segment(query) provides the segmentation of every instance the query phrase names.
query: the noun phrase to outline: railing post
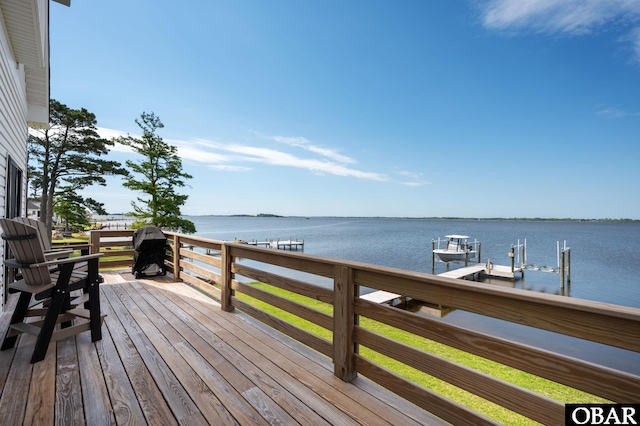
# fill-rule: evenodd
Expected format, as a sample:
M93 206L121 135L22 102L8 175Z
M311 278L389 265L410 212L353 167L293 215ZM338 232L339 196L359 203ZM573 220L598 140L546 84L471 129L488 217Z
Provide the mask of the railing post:
M100 231L98 230L92 230L90 233L90 247L89 249L91 254L99 253L100 251Z
M173 234L173 252L174 282L178 282L181 280L180 275L180 255L181 243L179 234Z
M231 270L232 263L232 257L229 252L231 248L224 242L221 247L221 274L222 278L221 289L221 308L225 311L230 312L234 310L234 307L232 303L232 298L233 292L231 287L234 276Z
M343 266L336 266L334 274L334 292L333 337L333 353L334 375L344 381L352 381L357 375L354 364L354 354L357 353L357 347L354 341L354 328L357 322L357 318L354 312L354 306L356 289L353 272L351 268Z

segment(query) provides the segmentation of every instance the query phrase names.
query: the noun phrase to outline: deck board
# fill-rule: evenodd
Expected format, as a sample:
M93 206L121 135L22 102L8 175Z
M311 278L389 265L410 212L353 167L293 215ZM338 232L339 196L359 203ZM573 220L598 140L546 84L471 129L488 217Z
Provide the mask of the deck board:
M79 365L76 347L76 339L65 339L57 342L57 364L55 386L55 415L59 420L59 424L80 424L84 418L84 406L82 400L82 396L83 392L76 392L81 387L78 365ZM53 350L50 356L54 355Z
M334 376L331 361L322 355L238 312L223 312L216 301L183 283L175 283L166 278L134 280L130 273L103 273L106 282L101 285L101 302L104 315L103 340L91 343L89 333L83 333L51 344L44 361L33 365L29 363L35 340L33 336L21 335L16 348L0 352L0 408L3 424L100 424L155 425L159 424L222 425L240 424L393 425L443 424L442 421L363 378L347 384ZM5 331L10 316L4 312L0 317L0 330Z

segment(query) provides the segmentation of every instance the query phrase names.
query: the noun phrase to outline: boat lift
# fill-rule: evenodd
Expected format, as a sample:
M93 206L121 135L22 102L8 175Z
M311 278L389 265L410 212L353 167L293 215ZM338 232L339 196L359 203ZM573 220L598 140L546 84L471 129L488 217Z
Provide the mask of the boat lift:
M444 239L439 238L436 240L432 238L431 247L431 256L432 274L435 274L435 262L445 262L447 271L449 271L450 266L450 262L457 262L460 260L455 260L445 261L440 259L436 254L436 250L440 250L441 243L448 245L451 239L450 237L456 237L464 239L464 246L470 248L470 250L465 250L459 254L463 254L465 267L469 265L471 258L477 254L477 259L475 263L481 263L481 243L476 239L471 242L466 242L466 236L451 235Z
M480 274L489 277L493 277L515 279L518 271L523 278L526 267L526 238L522 244L518 238L517 244L512 244L508 255L511 260L511 266L495 265L489 258L485 264L481 266L481 245L479 241L475 240L469 244L473 246L478 255L477 260L473 265L469 266L469 255L464 256L464 267L450 272L450 263L455 261L444 262L446 265L446 273L439 275L455 278L466 278ZM435 274L436 253L435 250L439 249L441 241L439 237L438 240L432 240L432 253L431 257L432 265L432 274ZM437 261L443 262L441 259Z

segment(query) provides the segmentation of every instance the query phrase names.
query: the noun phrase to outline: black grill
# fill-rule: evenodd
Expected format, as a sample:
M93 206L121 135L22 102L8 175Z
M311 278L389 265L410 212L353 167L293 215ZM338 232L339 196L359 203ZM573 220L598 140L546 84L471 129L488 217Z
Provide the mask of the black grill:
M135 230L133 237L133 245L135 250L132 268L132 273L137 278L143 276L149 276L166 275L165 259L168 246L166 237L160 228L151 225L147 225Z

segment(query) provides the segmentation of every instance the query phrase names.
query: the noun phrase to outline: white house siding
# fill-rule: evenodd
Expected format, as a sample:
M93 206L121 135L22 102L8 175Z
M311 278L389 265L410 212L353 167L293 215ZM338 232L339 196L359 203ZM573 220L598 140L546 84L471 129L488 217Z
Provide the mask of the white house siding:
M5 218L7 211L7 179L10 158L22 172L21 201L19 210L23 216L26 212L27 184L26 180L27 160L27 139L29 122L45 125L48 118L48 0L0 0L0 214ZM5 302L4 267L0 267L0 302L3 311ZM30 94L28 74L42 77L35 90L31 90L36 96ZM31 31L32 46L23 44L25 35L29 36ZM0 244L0 263L4 261L4 244ZM31 11L30 17L20 13L26 9ZM46 96L42 90L42 79L46 85ZM28 56L30 49L35 55ZM46 110L46 115L41 114Z

